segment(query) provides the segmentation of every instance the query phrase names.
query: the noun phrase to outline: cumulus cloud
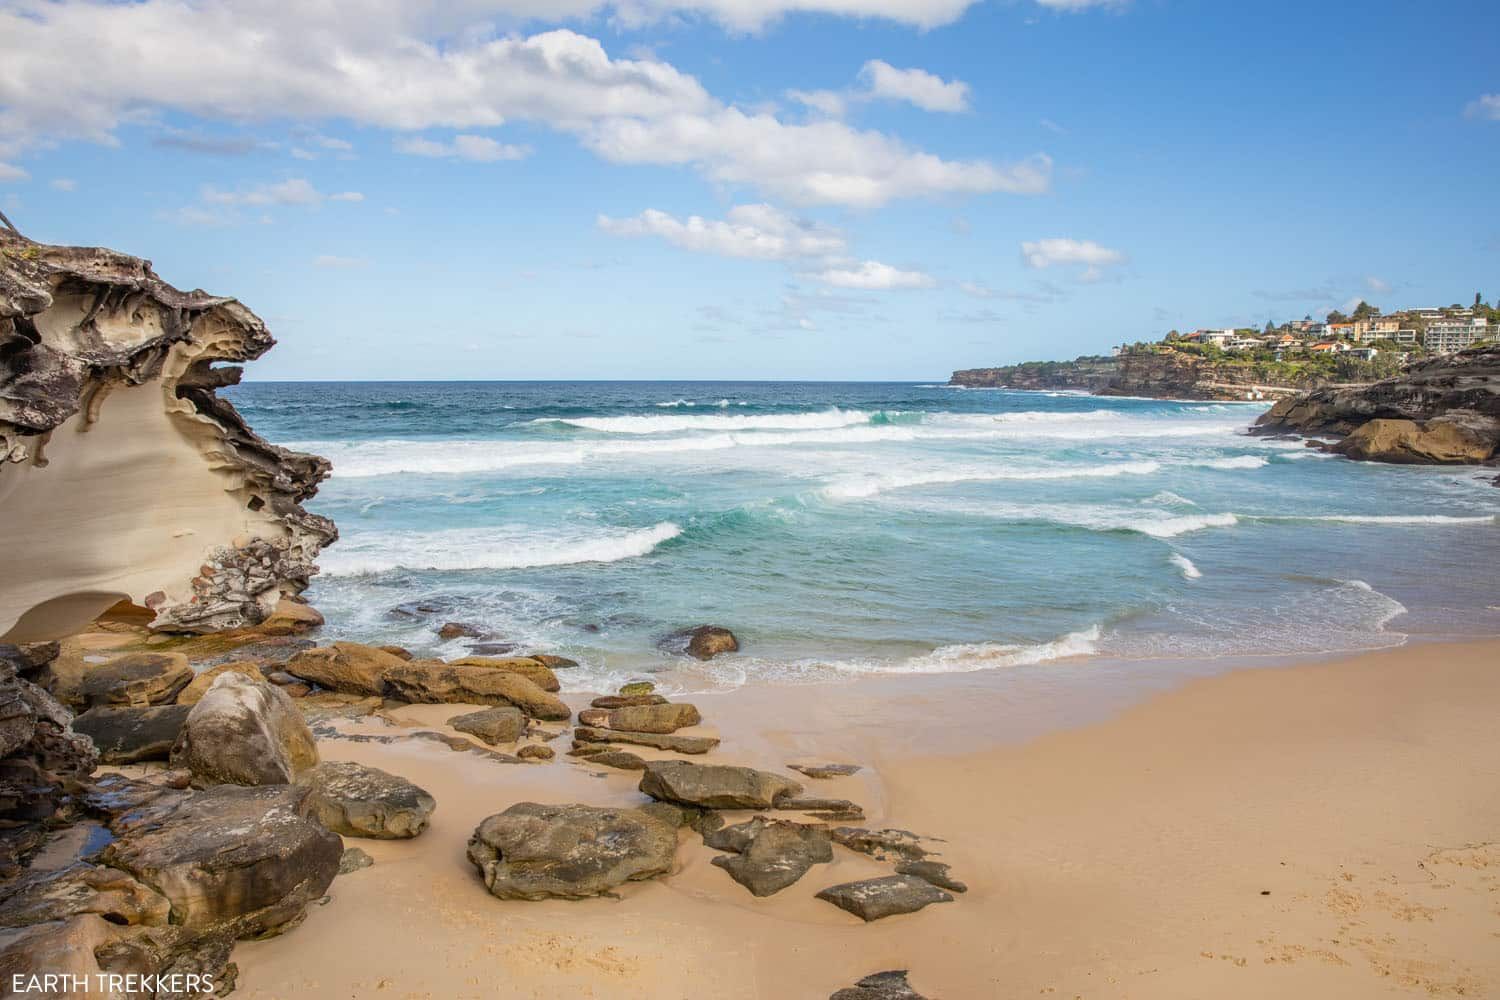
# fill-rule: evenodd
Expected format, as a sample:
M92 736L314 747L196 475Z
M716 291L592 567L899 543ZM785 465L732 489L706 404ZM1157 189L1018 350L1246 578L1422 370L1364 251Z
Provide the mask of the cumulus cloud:
M769 204L739 205L729 210L724 220L708 219L695 215L682 219L658 210L647 210L632 218L618 219L600 215L596 223L601 230L622 237L656 236L689 251L741 258L776 260L825 256L842 252L846 246L844 237L838 231L796 218Z
M1040 6L1058 11L1069 12L1078 12L1093 8L1122 7L1127 4L1129 0L1035 0Z
M438 158L460 159L481 162L513 161L523 159L530 155L532 151L528 146L501 143L489 137L467 134L458 134L449 142L439 142L420 137L398 138L394 144L396 151L410 155Z
M202 199L205 203L230 206L311 205L320 203L325 198L306 178L294 178L279 182L256 185L234 191L223 191L211 186L203 190Z
M30 175L27 171L17 166L1 161L0 162L0 183L22 181L28 179Z
M1469 117L1500 122L1500 93L1496 94L1485 94L1472 101L1466 108L1466 113Z
M603 158L616 162L695 165L710 179L729 184L747 184L798 203L875 207L897 198L985 192L1040 193L1049 188L1053 161L1043 153L1004 167L981 161L950 161L912 148L881 132L857 129L837 120L788 124L767 113L751 114L734 107L722 107L711 113L667 116L655 119L610 119L598 123L586 132L585 143Z
M119 126L172 113L237 122L295 117L307 122L339 121L406 134L414 149L428 149L422 130L447 129L474 136L462 147L457 138L426 155L507 157L514 149L472 133L514 120L534 121L573 135L603 158L616 162L690 166L717 183L748 186L798 202L871 206L894 198L974 192L1036 193L1050 184L1051 161L1039 154L1010 165L942 159L880 132L856 130L838 121L791 124L770 113L747 111L712 97L697 79L654 57L617 59L594 38L566 29L499 37L475 24L494 16L556 20L600 10L596 0L473 0L447 5L375 0L357 7L335 4L276 5L254 0L139 0L126 4L95 0L30 1L0 13L0 156L63 138L115 143ZM783 13L801 10L887 18L928 28L960 17L969 0L632 0L607 6L618 19L651 18L676 11L703 14L735 27L754 28ZM950 84L917 87L904 75L893 86L951 106ZM79 52L88 52L88 73L59 74L55 67L75 62Z
M936 279L924 272L904 270L876 261L868 260L857 264L830 268L809 274L808 277L833 287L866 290L918 289L936 286Z
M364 267L369 263L367 259L354 257L333 255L318 255L313 260L313 266L322 269L350 269Z
M919 68L899 69L881 60L870 60L864 64L859 77L871 99L905 101L927 111L954 113L968 110L969 85L959 81L948 81Z
M1107 248L1091 240L1079 240L1064 238L1051 238L1036 241L1022 242L1021 247L1022 256L1027 266L1037 269L1044 269L1055 266L1080 265L1084 268L1080 276L1083 280L1097 280L1102 277L1105 269L1125 262L1126 256L1119 251Z
M72 192L76 190L77 186L76 180L69 178L58 177L49 182L49 186L53 189L62 192Z

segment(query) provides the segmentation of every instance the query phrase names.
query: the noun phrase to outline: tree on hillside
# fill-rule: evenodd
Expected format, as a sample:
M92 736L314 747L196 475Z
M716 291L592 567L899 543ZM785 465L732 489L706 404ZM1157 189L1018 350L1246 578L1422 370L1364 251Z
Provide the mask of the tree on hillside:
M1326 322L1330 324L1348 322L1347 317L1339 310L1336 309L1329 312L1326 318Z
M1264 329L1264 333L1268 335L1274 332L1276 327L1272 320L1267 320Z
M1379 310L1362 299L1355 308L1352 315L1352 319L1359 320L1378 314Z
M1482 296L1480 292L1475 292L1474 306L1477 310L1483 303Z

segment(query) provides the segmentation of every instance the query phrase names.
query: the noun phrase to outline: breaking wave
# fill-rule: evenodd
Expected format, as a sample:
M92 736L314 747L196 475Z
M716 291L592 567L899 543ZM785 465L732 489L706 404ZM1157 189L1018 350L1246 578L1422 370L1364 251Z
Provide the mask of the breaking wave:
M429 532L375 533L348 538L320 558L323 575L336 577L366 575L398 570L466 571L471 570L507 570L591 563L610 563L644 556L683 532L676 523L663 522L644 529L596 534L584 537L539 532L525 526L507 526L494 529L459 529Z
M1194 580L1202 578L1202 573L1188 557L1180 553L1173 552L1169 559L1180 571L1184 579Z

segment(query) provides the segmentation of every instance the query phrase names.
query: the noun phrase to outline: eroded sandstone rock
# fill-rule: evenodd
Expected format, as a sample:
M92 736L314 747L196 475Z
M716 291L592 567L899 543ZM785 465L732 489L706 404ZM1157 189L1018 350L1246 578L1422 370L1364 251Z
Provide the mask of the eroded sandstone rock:
M602 729L580 725L574 729L575 745L593 743L620 743L643 746L691 755L705 754L719 745L719 738L641 733Z
M292 699L277 687L233 672L220 675L188 715L169 758L173 767L191 771L195 785L282 785L319 763L314 736Z
M92 708L76 717L73 722L74 730L88 737L95 744L101 763L119 765L167 759L193 706L188 704L169 705L136 707L110 706Z
M476 736L488 744L513 743L520 739L526 728L526 718L521 710L512 705L503 705L453 717L447 720L447 724L456 730Z
M871 975L863 978L854 986L839 990L830 996L830 1000L926 1000L910 987L906 970L892 970Z
M740 646L737 638L729 629L716 625L703 625L674 633L662 641L661 646L668 651L688 655L701 660L707 660L724 653L739 651Z
M469 842L468 857L478 868L489 891L498 898L536 900L551 897L578 899L605 893L628 881L646 879L665 874L671 870L677 841L676 829L660 819L637 809L616 809L579 805L545 805L523 801L483 821Z
M406 661L380 648L351 642L336 642L329 646L305 650L292 657L285 665L286 672L325 689L341 693L365 696L379 696L385 691L385 676L392 669Z
M200 671L177 695L176 703L180 705L191 705L199 702L218 676L224 673L237 673L253 680L264 680L268 679L257 663L250 661L232 661Z
M512 704L531 717L544 720L564 721L571 718L571 711L565 703L519 674L484 667L460 666L433 661L413 660L392 668L384 674L388 695L413 703Z
M319 549L337 537L332 523L301 508L330 469L326 461L269 445L215 391L238 380L241 369L215 364L254 360L275 344L261 320L234 299L177 290L158 278L147 261L103 249L44 245L0 228L0 495L5 495L6 515L0 522L0 550L6 553L7 586L0 588L0 641L49 640L74 633L122 598L151 611L153 630L205 632L255 625L270 615L281 597L306 589Z
M607 718L607 729L660 734L669 734L679 729L699 725L703 720L696 706L685 703L664 703L647 705L627 706L611 710Z
M498 657L469 656L450 661L456 666L471 666L512 672L526 678L547 692L556 692L560 690L560 683L551 669L536 658L528 657Z
M833 858L832 846L827 831L822 827L763 817L756 817L748 822L724 828L704 838L705 843L734 851L733 855L715 857L711 863L724 869L738 882L758 897L769 896L795 883L815 864L832 862Z
M308 789L305 812L333 832L346 836L376 839L409 839L417 836L426 829L436 805L435 799L423 789L406 779L369 766L344 761L321 763L299 776L297 782Z
M682 761L656 761L648 763L639 786L640 791L655 799L711 809L769 809L780 795L801 793L802 785L780 775L745 767L728 765L705 765Z
M867 922L894 915L914 912L934 903L953 901L953 896L923 879L910 875L893 875L832 886L817 893L817 898L828 901Z

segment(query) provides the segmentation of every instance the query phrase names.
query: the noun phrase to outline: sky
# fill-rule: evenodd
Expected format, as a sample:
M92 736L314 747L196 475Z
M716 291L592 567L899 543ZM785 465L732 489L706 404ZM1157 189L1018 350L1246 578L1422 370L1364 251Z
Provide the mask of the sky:
M171 284L236 296L265 319L280 343L246 373L249 379L942 379L954 369L1089 354L1177 329L1264 324L1370 301L1388 309L1500 298L1500 4L1192 0L317 0L0 0L0 207L26 235L43 242L102 245L148 258Z

